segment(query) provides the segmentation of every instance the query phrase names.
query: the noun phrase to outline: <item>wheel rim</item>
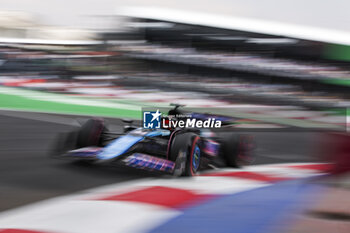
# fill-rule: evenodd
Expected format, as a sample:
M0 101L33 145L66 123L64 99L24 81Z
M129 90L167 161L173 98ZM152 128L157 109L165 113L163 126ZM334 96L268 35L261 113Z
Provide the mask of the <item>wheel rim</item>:
M194 172L196 172L198 170L200 162L200 149L198 145L196 145L193 151L192 156L192 167Z

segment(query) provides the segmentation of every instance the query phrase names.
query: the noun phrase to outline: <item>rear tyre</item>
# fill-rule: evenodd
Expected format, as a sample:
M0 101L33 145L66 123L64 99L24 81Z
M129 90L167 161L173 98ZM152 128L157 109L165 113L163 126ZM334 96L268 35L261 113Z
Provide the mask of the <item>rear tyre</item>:
M174 176L194 176L198 172L200 165L201 159L200 138L196 133L187 132L189 133L178 134L174 139L171 146L170 156L169 159L175 161L175 165Z
M239 136L235 134L231 133L225 133L222 137L222 141L221 146L222 144L222 149L221 151L224 159L227 165L227 166L231 167L238 168L242 166L242 162L240 161L239 154Z
M103 134L106 133L107 129L103 120L101 119L90 119L82 125L79 131L78 131L76 144L77 148L87 147L92 146L103 146L104 138Z

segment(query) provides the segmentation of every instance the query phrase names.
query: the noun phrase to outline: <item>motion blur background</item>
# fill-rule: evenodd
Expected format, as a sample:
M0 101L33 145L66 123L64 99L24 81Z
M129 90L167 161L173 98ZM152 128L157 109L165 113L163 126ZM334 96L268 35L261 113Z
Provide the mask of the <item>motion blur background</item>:
M142 107L154 108L167 107L171 103L186 104L188 109L194 108L232 117L232 130L248 131L255 135L258 146L255 165L303 162L319 162L336 164L335 168L322 170L320 174L333 174L321 182L325 191L321 201L327 204L321 208L319 203L310 204L311 212L316 209L324 212L308 216L300 215L297 227L290 228L288 232L321 232L331 225L339 226L339 232L349 232L349 178L343 175L349 172L348 108L350 104L350 17L348 13L350 2L343 0L330 1L226 0L211 1L183 0L172 1L74 0L68 1L15 0L2 0L0 4L0 200L0 212L49 198L103 185L149 177L161 179L158 175L121 167L88 168L49 159L47 155L56 134L70 129L79 125L75 119L96 116L107 118L113 130L122 130L120 118L140 119Z
M336 29L349 30L349 19L347 10L349 6L349 2L345 0L329 1L323 1L311 0L306 2L300 0L283 2L276 0L270 0L258 1L250 0L246 1L240 0L198 1L200 0L185 1L181 0L177 1L161 1L153 0L149 1L135 0L130 1L118 0L102 0L97 4L94 0L87 1L77 0L69 1L69 3L57 0L46 1L36 0L19 0L15 1L7 0L3 0L0 7L4 10L10 10L27 12L34 15L40 19L43 24L56 25L74 27L79 27L86 26L93 27L95 21L89 16L96 15L107 16L114 15L116 10L121 7L128 6L153 6L166 7L185 10L192 10L200 12L206 12L234 16L250 17L260 19L266 19L299 24Z

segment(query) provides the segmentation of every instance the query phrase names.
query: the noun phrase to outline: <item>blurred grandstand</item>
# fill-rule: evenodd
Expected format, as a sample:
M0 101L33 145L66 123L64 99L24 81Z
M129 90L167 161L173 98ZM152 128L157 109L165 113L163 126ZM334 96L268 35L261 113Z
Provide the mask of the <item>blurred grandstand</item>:
M245 103L273 106L296 106L300 110L328 110L332 108L344 108L350 105L348 92L350 71L349 67L348 38L346 33L337 33L340 37L334 40L324 31L316 29L315 34L306 33L307 27L298 29L290 25L283 25L267 22L253 26L254 21L244 20L238 25L234 17L221 24L211 20L216 17L198 15L191 20L188 12L174 12L161 9L152 12L148 9L140 10L127 9L119 13L115 20L122 19L123 27L115 30L90 32L83 32L76 30L58 28L49 30L39 26L29 17L13 16L11 30L6 29L11 40L4 38L0 39L1 49L1 73L0 84L7 86L14 86L54 92L92 96L126 98L157 102L179 102L190 104L199 98L202 106L211 101L217 106L231 106ZM62 37L58 37L54 32L61 32ZM150 94L152 98L145 98L146 93ZM41 35L35 39L32 35ZM267 27L259 29L258 25Z

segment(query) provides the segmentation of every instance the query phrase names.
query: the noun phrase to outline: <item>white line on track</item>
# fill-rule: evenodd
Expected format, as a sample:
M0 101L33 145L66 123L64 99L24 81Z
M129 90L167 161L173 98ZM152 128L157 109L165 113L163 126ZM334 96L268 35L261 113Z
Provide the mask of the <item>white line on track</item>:
M52 123L65 125L76 126L80 126L80 124L76 121L66 117L56 115L47 113L34 112L30 111L14 110L0 110L0 115L25 119L34 120Z

